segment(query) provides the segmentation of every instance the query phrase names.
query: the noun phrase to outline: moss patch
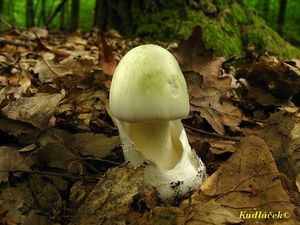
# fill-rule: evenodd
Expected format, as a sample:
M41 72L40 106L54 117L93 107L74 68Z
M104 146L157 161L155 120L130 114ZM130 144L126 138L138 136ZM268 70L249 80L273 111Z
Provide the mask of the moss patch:
M265 21L258 16L252 9L243 6L236 1L216 0L205 0L190 4L183 8L182 3L176 0L170 2L163 10L156 8L150 8L149 14L144 13L142 18L135 20L139 22L137 32L138 35L144 35L151 36L156 39L166 40L176 38L186 38L191 34L193 29L197 25L201 25L203 32L203 40L207 48L214 50L216 55L228 57L234 55L241 55L249 47L254 47L258 53L263 53L267 51L273 54L286 58L300 58L300 50L292 46L282 38L274 31L266 25ZM177 26L181 23L179 31Z

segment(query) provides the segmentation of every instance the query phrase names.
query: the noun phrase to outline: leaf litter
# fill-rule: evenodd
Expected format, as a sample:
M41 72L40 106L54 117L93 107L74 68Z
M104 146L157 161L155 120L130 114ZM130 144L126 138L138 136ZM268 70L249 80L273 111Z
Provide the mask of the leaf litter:
M300 169L299 144L299 60L285 61L275 56L247 53L243 56L227 59L217 56L203 44L201 27L197 26L187 40L179 41L178 48L172 49L184 73L190 98L191 112L184 122L191 145L206 164L209 176L203 185L189 197L172 206L161 203L155 190L142 185L143 167L132 169L124 162L118 134L109 111L108 100L110 82L117 63L128 50L146 41L138 39L127 39L112 31L105 36L98 32L77 33L68 36L52 33L40 28L34 28L25 32L2 35L0 50L0 171L0 224L9 224L150 224L248 224L266 223L271 224L299 224L300 207L299 186ZM276 220L264 220L246 219L240 216L240 212L254 213L258 210L264 212L287 211L290 218Z

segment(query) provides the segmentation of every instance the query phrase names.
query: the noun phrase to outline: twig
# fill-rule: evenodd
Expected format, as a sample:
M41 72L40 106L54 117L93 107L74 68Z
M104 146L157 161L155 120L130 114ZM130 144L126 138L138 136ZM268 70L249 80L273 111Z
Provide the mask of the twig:
M18 46L29 48L31 47L35 47L38 46L34 43L27 43L17 40L11 40L1 37L0 38L0 44L6 44Z
M121 163L115 162L110 160L98 158L90 157L80 157L81 160L93 160L107 163L118 166L122 164Z
M48 27L49 23L52 21L59 11L60 11L67 1L68 0L62 0L61 2L50 16L47 20L45 24L46 27Z
M93 179L97 180L101 179L99 177L91 176L76 176L64 173L51 172L45 171L35 171L17 170L10 171L4 170L0 170L0 172L4 172L19 173L32 174L48 176L52 176L63 177L69 179L77 180L88 179Z
M206 131L195 128L188 125L184 124L184 127L196 132L198 132L198 133L214 137L230 140L235 141L240 141L241 137L233 137L225 135L221 135L216 133Z
M1 22L11 29L14 30L15 29L14 26L9 23L2 18L0 18L0 22Z

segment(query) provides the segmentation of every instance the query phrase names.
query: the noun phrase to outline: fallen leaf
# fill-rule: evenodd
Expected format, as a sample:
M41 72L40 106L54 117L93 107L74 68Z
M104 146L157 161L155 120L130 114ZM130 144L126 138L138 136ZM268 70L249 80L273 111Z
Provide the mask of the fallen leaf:
M156 225L185 225L185 217L184 213L180 208L176 207L167 206L165 207L157 207L152 210L149 212L144 213L142 217L138 218L137 217L136 224L141 225L151 225L155 224Z
M42 38L47 38L48 36L48 30L44 28L36 27L32 27L22 32L22 36L28 39L29 40L34 40L37 38L35 37Z
M222 100L222 96L219 90L212 87L208 88L208 87L204 88L201 77L198 73L191 72L184 73L186 80L188 88L188 92L190 97L191 111L194 112L200 112L201 117L205 118L217 133L224 135L225 133L224 125L229 126L238 126L242 119L242 115L241 111L226 99Z
M68 145L75 149L83 156L92 156L98 158L103 158L109 155L114 148L120 145L120 141L119 136L105 137L106 136L102 134L84 133L78 133L73 135L72 142L66 144Z
M14 186L16 187L10 187L7 183L6 185L1 187L0 198L0 212L7 211L6 216L8 218L12 221L13 221L17 224L21 224L23 220L23 210L26 206L26 208L30 208L34 207L34 201L31 190L30 189L27 182L22 182L24 183L18 183Z
M46 225L53 225L53 222L48 219L45 215L40 215L41 213L39 211L35 210L30 210L30 211L26 217L25 217L23 222L22 225L37 225L41 224Z
M288 113L284 111L278 111L280 112L273 113L268 120L268 122L265 126L265 128L257 131L257 135L264 139L268 145L277 164L279 170L288 176L289 178L294 179L295 176L300 173L300 131L300 120L299 116L295 113Z
M34 73L39 74L39 79L42 83L47 82L52 82L54 79L63 77L67 75L77 75L82 77L95 70L99 70L99 68L95 65L91 59L77 58L69 57L65 59L60 61L56 58L55 58L53 54L45 53L40 61L37 62L34 67L33 70Z
M19 99L10 103L2 109L2 113L10 119L17 120L29 123L38 128L42 129L42 130L46 128L48 124L49 120L54 112L55 108L63 97L63 94L53 94L39 93L32 97L22 97Z
M213 199L206 202L204 201L193 201L193 198L192 200L183 202L180 207L180 208L184 210L185 214L185 224L190 225L205 225L210 224L214 225L227 224L240 224L244 221L238 217L231 212Z
M202 75L203 75L203 87L212 87L216 88L220 91L223 96L228 96L228 92L231 88L231 84L232 82L231 78L227 76L223 77L220 76L220 72L222 64L225 60L224 58L220 57L214 57L213 51L206 48L202 39L202 30L200 26L196 26L193 31L192 35L186 40L182 40L179 44L178 48L173 51L183 71L194 71Z
M275 97L273 101L280 100L288 100L290 96L294 95L299 93L300 83L300 69L289 64L279 57L267 55L263 55L254 60L251 66L246 67L242 65L237 68L237 76L240 77L245 78L252 88L261 89L262 95L257 97L262 99L264 93L268 93Z
M77 213L72 219L70 225L80 225L103 224L111 225L112 224L125 224L126 215L129 210L129 205L133 200L133 196L135 196L138 192L141 187L143 179L143 169L141 168L134 169L125 165L113 168L106 173L94 188L83 203L78 209Z
M296 183L298 190L299 193L300 191L300 174L298 174L296 178Z
M19 144L24 145L29 145L35 143L37 137L41 134L41 130L29 124L19 121L12 120L4 118L0 118L0 130L8 135L13 135L17 140Z
M283 188L279 177L279 173L273 158L265 142L261 139L255 136L250 136L241 140L241 143L238 151L233 154L219 169L204 182L199 191L192 196L193 202L201 199L203 194L213 199L224 208L232 212L234 216L239 216L241 211L245 211L248 213L255 213L255 211L270 212L289 212L291 223L295 221L294 208L289 199L289 197ZM252 219L247 221L247 223L251 224L258 220Z
M0 149L0 183L8 181L9 172L12 171L19 171L17 170L26 171L30 171L30 169L26 163L24 159L20 154L16 148L5 146L1 146Z
M40 176L36 175L31 175L29 178L29 185L33 195L35 197L35 201L37 201L37 203L42 210L49 213L54 216L59 214L61 212L62 208L62 199L59 192L52 183L48 180L44 179Z
M113 75L115 69L117 65L117 63L113 53L112 49L108 44L103 33L101 31L100 33L100 38L101 40L99 46L99 53L98 57L99 63L99 67L103 70L105 74L112 75Z

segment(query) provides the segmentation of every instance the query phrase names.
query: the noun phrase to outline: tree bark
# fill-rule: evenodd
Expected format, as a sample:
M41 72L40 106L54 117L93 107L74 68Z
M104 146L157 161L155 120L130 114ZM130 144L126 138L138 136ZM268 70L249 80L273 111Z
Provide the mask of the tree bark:
M60 30L64 30L65 28L65 5L63 5L61 9L60 18Z
M70 26L70 31L74 31L78 28L79 14L79 9L80 5L79 0L72 0L71 5L71 9Z
M29 27L33 27L35 25L34 20L34 1L32 0L27 0L26 3L26 26Z
M49 17L47 20L45 25L48 26L50 23L58 13L63 8L67 1L68 0L62 0L61 2L54 11Z
M4 0L0 0L0 18L2 18L3 14ZM0 21L0 32L2 29L2 21Z
M106 30L108 17L108 1L106 0L96 0L95 5L94 11L94 15L93 26L98 28L101 30Z
M278 28L278 32L281 36L283 32L283 28L285 20L285 15L287 3L287 0L280 0L279 12L277 22Z
M45 25L46 21L46 0L41 0L41 14L42 24Z

